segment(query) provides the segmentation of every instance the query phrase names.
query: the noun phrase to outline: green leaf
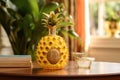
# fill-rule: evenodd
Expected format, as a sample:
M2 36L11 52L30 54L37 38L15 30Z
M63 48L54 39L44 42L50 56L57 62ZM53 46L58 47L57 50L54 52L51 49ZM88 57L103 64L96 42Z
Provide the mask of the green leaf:
M67 27L73 25L71 22L65 21L66 22L61 22L57 24L57 27Z
M47 14L51 12L51 11L55 11L59 6L60 5L56 2L52 2L42 7L39 13L39 20L42 21L40 20L46 17L42 14L44 13Z
M43 13L44 16L48 18L49 18L49 15L45 13Z
M60 5L56 2L52 2L50 3L43 8L42 12L46 13L50 13L50 11L55 11L59 6Z
M44 5L45 7L46 1L47 0L37 0L39 6L39 10L41 10L43 7Z
M32 20L33 20L32 16L29 14L25 16L22 20L19 26L19 28L20 26L22 30L23 30L26 37L26 38L31 37L32 33L32 31L35 27L35 26Z
M37 1L38 0L11 0L16 6L19 12L24 16L29 13L30 14L32 14L35 20L38 20L39 12L39 7Z
M15 19L19 20L21 17L17 12L10 8L7 8L7 10L11 18L12 17L14 19Z
M79 36L75 31L71 30L65 31L67 30L63 30L60 32L66 36L70 36L68 37L77 39L80 44L81 45L82 45L82 41L80 37Z
M70 36L70 37L79 38L79 36L75 31L71 30L69 30L68 33Z

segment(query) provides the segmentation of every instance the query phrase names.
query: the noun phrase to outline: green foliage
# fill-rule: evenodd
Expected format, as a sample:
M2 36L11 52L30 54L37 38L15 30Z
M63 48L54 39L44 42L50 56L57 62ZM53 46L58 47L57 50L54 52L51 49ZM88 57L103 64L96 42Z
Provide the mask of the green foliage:
M120 2L115 3L117 2L107 2L105 5L105 9L106 11L105 16L105 20L110 21L119 21L120 19Z
M51 10L52 11L58 11L62 9L60 5L58 3L54 2L48 3L50 4L45 4L45 0L0 0L0 24L2 25L6 32L10 41L12 48L14 52L14 54L20 55L24 55L29 54L33 57L33 61L35 58L35 54L36 46L41 37L42 37L48 34L48 30L47 29L42 23L42 19L43 19L46 17L42 14L49 14ZM66 22L67 23L62 23L58 25L64 27L66 27L64 26L68 25L66 26L71 25ZM59 32L62 32L62 29L58 29ZM73 33L72 34L73 36L77 36ZM67 16L69 15L64 15L64 17ZM68 34L68 31L67 32Z
M65 26L71 26L73 24L71 22L64 20L66 19L62 16L61 15L60 13L55 13L52 11L51 10L50 14L43 13L45 16L46 17L42 19L42 24L43 24L47 27L51 27L56 26L56 28L62 27Z

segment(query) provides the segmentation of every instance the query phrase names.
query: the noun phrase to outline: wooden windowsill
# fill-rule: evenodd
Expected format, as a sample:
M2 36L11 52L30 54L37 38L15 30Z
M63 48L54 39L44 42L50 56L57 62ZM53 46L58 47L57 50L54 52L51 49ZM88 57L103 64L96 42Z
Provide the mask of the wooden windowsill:
M90 43L89 47L100 48L120 48L120 44L119 46L120 42L120 38L111 37L101 36L92 36L90 39Z

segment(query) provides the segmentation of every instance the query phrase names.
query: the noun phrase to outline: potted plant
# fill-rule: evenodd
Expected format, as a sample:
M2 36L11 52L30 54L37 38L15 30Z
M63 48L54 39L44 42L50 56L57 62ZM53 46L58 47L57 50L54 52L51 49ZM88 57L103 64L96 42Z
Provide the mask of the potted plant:
M106 3L105 8L106 6L105 20L105 28L106 34L112 37L115 37L117 33L119 30L120 16L120 10L118 8L119 6L120 8L119 3Z
M45 4L45 0L1 0L0 3L0 24L2 25L6 32L10 41L14 54L19 55L23 55L30 54L32 57L34 61L35 57L35 53L36 47L38 42L41 38L42 37L48 34L48 31L46 27L45 28L41 21L44 17L43 13L50 13L50 11L57 11L59 9L64 9L60 7L62 6L56 2L52 2L48 4ZM69 34L71 37L71 35L76 38L80 37L75 33L77 32L70 30L67 31L60 28L56 30L58 34L61 33ZM65 23L61 23L62 27L69 26L69 24ZM69 15L65 15L65 17L69 18Z

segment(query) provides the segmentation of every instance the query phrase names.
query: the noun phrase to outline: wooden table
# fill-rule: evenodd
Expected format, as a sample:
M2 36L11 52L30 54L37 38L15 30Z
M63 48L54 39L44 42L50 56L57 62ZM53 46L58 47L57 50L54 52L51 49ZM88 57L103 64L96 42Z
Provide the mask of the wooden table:
M120 63L103 62L93 62L90 69L88 69L78 68L75 62L74 61L70 61L66 67L64 68L66 69L58 70L44 70L40 68L34 64L34 66L31 70L31 68L0 68L0 80L44 80L42 79L47 80L45 79L51 80L55 79L56 80L78 80L76 79L83 80L120 80Z

